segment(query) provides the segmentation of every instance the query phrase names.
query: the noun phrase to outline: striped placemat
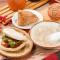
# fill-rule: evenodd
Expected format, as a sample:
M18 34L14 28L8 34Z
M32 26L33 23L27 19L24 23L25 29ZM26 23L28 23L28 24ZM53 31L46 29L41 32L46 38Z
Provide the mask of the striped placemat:
M35 9L48 2L50 0L40 0L39 2L35 2L27 1L26 5L24 9ZM15 12L10 9L8 5L4 6L4 7L0 9L0 15L4 16L7 15L8 15L7 19L11 18Z

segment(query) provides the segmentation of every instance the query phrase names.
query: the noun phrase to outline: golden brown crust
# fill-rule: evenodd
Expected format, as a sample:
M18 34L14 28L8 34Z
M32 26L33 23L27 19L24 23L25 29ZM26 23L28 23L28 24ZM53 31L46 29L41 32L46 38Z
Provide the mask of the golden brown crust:
M37 21L39 20L37 16L31 12L27 11L25 11L19 10L18 13L18 26L24 26Z
M60 20L60 4L59 3L55 3L51 5L50 5L48 9L48 15L52 18L50 19L56 20Z
M25 46L23 49L16 52L10 52L4 51L0 49L0 53L5 56L7 57L14 58L18 58L19 57L20 58L26 55L31 52L33 45L33 43L29 36L26 32L22 30L17 28L13 28L9 27L10 28L22 33L28 37L28 39L29 43L30 41L29 46Z

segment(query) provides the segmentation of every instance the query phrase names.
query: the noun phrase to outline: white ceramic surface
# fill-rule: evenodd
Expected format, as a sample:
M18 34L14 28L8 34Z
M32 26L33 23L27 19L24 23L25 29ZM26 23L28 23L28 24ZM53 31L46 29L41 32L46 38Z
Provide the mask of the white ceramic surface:
M12 23L17 27L23 29L30 29L34 24L38 22L43 21L43 16L40 14L42 13L40 13L35 10L26 9L23 11L27 11L31 12L36 15L39 19L38 21L25 26L20 26L16 25L18 24L18 12L15 13L12 18Z

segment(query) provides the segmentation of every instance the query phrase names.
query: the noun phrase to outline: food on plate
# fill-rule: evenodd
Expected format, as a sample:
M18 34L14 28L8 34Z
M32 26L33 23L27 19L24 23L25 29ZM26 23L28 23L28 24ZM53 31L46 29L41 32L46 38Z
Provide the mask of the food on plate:
M19 10L18 13L18 26L24 26L30 24L39 20L39 19L36 15L31 12L27 11Z
M33 44L33 43L30 38L26 32L20 29L16 28L5 28L1 31L0 35L1 33L0 38L0 53L8 57L12 57L10 58L17 57L22 57L26 55L32 50Z
M36 24L31 28L30 32L30 36L33 41L35 44L45 48L52 48L58 46L60 46L60 40L59 36L60 38L59 34L58 36L56 36L57 32L60 32L60 24L59 23L51 22L41 22L37 24ZM53 39L53 37L54 37L54 38Z
M60 3L53 3L55 4L51 4L48 9L48 15L52 18L50 19L56 20L60 20Z

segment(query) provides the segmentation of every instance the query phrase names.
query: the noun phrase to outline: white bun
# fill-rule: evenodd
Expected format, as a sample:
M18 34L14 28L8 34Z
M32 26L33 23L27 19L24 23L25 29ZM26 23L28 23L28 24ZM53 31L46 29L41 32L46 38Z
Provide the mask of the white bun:
M1 31L7 36L14 39L19 40L26 40L28 38L26 36L22 34L22 33L10 28L6 28Z

